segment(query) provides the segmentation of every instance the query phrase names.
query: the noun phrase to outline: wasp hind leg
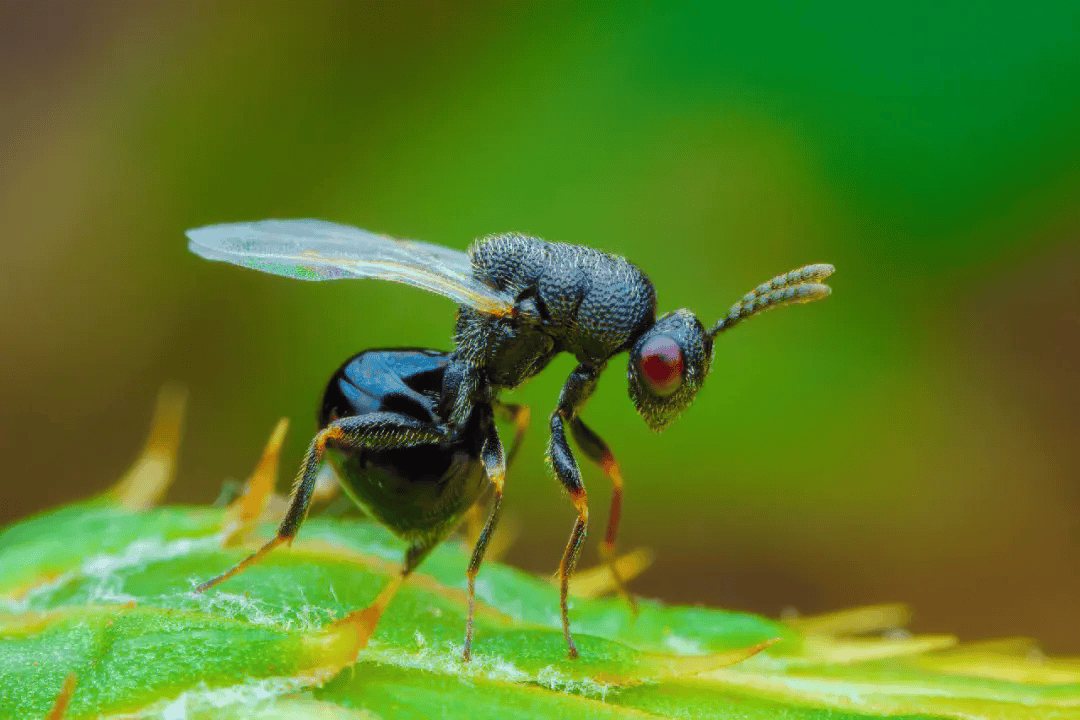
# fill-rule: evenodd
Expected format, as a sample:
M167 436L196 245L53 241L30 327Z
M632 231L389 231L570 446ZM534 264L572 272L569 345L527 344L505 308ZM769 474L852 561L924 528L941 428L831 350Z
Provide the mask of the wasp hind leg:
M366 647L375 630L382 615L407 578L423 560L441 541L441 535L412 544L407 550L401 570L380 592L374 601L366 607L349 613L334 623L335 627L341 628L352 625L357 631L356 645L357 649Z
M305 456L285 515L274 537L255 552L222 574L198 586L196 592L204 592L230 578L259 561L279 545L291 543L305 519L328 448L349 452L359 452L366 449L390 449L437 443L446 436L439 427L400 414L384 412L345 417L334 421L316 435ZM336 624L354 623L359 627L358 647L365 647L380 616L404 580L437 543L437 539L431 542L416 544L408 549L402 570L367 608L349 614Z

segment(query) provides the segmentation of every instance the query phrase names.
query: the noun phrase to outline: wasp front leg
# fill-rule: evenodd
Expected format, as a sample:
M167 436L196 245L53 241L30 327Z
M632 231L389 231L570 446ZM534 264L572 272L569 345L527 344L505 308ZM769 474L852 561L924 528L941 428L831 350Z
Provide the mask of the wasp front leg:
M578 657L578 652L570 632L568 614L568 586L587 530L588 520L587 494L583 485L579 468L567 441L565 427L567 423L573 424L578 410L595 390L598 378L606 365L593 366L581 364L571 373L563 387L558 404L551 417L551 435L548 453L555 474L569 493L578 514L559 567L560 587L560 605L563 628L568 647L568 654L571 659Z
M571 429L575 442L589 459L599 465L612 484L612 496L607 528L601 550L602 559L607 563L615 586L619 594L626 599L633 613L637 614L637 603L625 586L625 582L619 573L616 564L615 542L621 513L623 482L619 465L607 444L576 415L571 422Z

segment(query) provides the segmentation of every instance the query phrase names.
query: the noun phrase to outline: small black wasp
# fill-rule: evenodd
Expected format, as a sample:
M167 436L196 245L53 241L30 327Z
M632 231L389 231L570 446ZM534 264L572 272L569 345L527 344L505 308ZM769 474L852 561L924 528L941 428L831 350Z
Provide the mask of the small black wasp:
M202 592L254 563L272 549L293 539L306 515L317 476L325 458L330 459L348 496L409 544L401 572L370 606L353 614L368 636L400 584L456 525L489 485L494 488L490 513L474 547L466 573L468 606L463 659L470 660L476 575L500 512L507 458L494 422L496 415L509 419L517 427L512 456L529 420L526 407L501 402L498 395L539 373L560 352L570 352L579 363L567 379L550 420L548 455L555 474L569 494L578 514L559 567L562 623L570 659L578 655L569 627L567 590L588 523L587 495L567 437L568 430L585 456L600 466L614 486L604 547L611 558L620 514L623 481L619 467L606 443L581 420L579 412L613 355L629 352L628 393L645 422L656 432L666 427L690 404L709 370L715 336L754 314L779 305L810 302L826 297L831 289L821 282L834 271L829 264L810 265L776 277L746 294L708 331L691 311L681 308L657 318L655 290L644 272L623 258L591 248L509 233L480 238L467 253L427 243L403 241L336 223L305 219L212 225L187 231L190 250L203 257L303 280L376 278L418 286L459 302L452 352L412 348L367 350L348 360L330 379L319 413L319 429L303 461L284 520L270 542L223 574L198 587Z

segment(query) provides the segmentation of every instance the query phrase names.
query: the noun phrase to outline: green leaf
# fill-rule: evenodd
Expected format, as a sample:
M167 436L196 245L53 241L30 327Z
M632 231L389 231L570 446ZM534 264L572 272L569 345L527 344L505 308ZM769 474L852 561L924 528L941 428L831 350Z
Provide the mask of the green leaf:
M491 561L477 576L478 604L473 662L461 662L467 554L459 541L442 544L395 596L366 648L352 624L334 624L348 613L367 606L395 574L404 549L399 541L369 521L316 518L307 521L294 547L275 549L261 562L202 595L193 592L196 585L233 565L274 532L267 522L241 547L229 547L237 511L194 507L133 508L129 498L160 494L144 483L167 482L171 467L154 476L142 463L161 447L153 442L120 491L30 518L0 533L0 718L93 718L113 715L173 718L549 718L856 718L884 716L935 718L1080 718L1080 661L1044 659L1030 642L1014 640L960 646L949 636L893 636L907 615L899 606L883 606L782 623L747 614L642 601L636 617L623 599L574 598L570 615L581 655L568 661L558 613L558 591L547 582Z

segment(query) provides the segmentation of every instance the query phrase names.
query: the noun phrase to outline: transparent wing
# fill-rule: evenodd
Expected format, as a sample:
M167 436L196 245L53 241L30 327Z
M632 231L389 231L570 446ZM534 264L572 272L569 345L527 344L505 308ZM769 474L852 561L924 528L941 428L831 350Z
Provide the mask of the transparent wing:
M501 315L508 314L514 305L511 297L473 278L471 264L467 253L428 243L398 240L349 226L313 219L293 219L211 225L188 230L189 250L205 258L223 261L269 273L310 281L331 280L347 278L375 278L412 285L442 295L490 314Z

